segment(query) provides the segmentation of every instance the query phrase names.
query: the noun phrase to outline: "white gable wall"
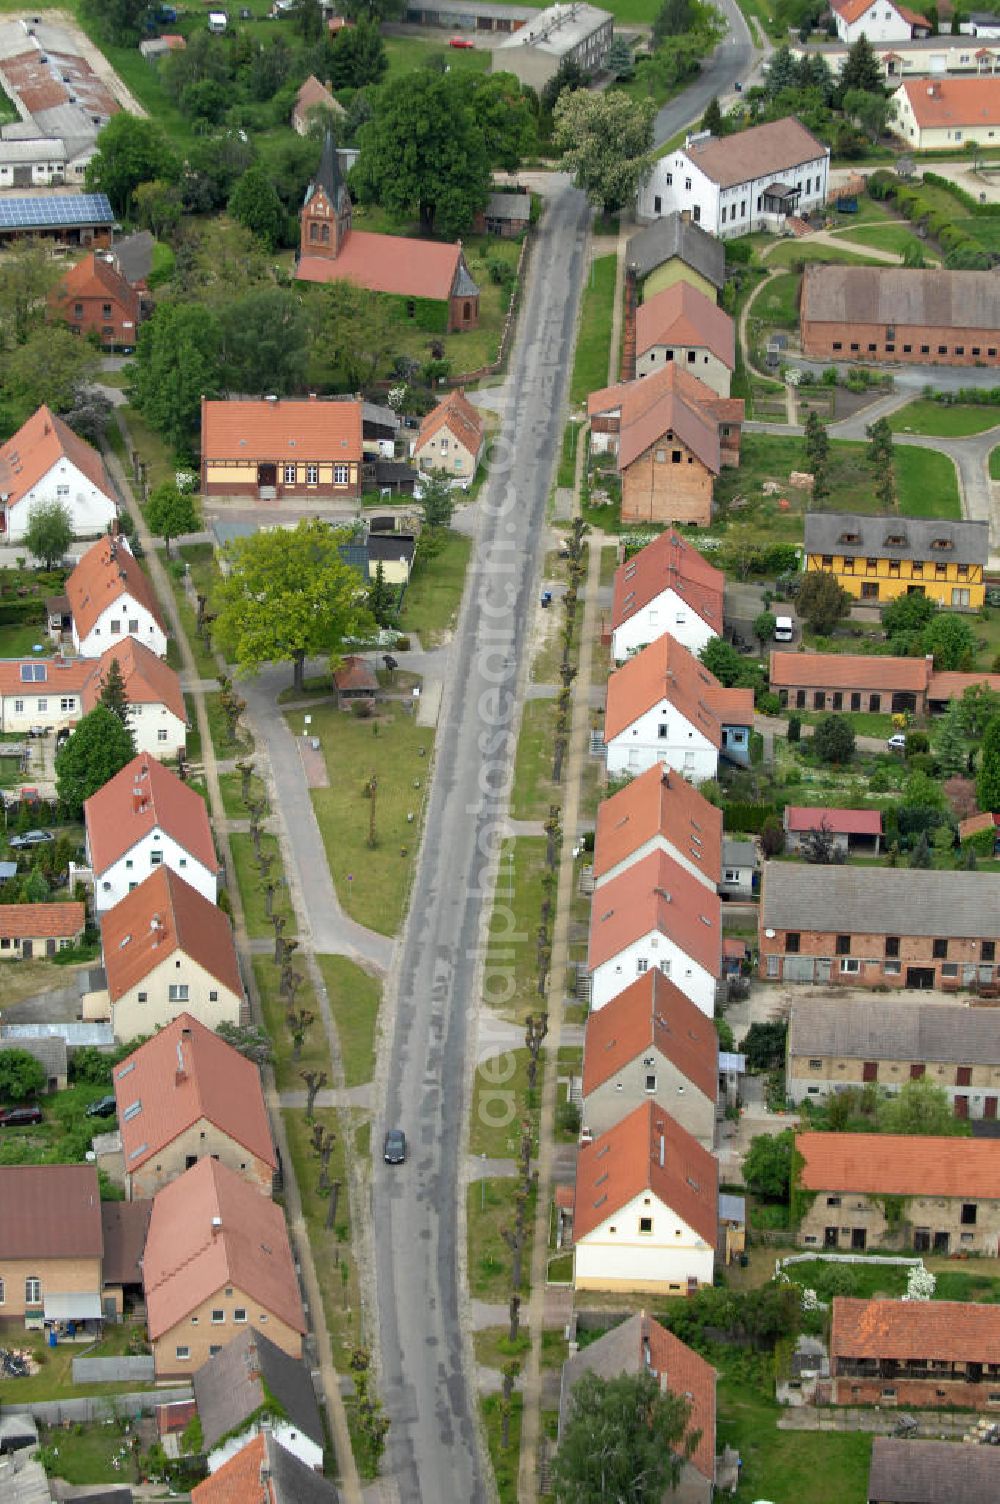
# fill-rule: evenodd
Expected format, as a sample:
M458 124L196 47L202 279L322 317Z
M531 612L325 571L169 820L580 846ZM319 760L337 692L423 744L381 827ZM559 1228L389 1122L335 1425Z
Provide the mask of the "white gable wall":
M705 384L721 397L729 398L732 372L719 357L705 347L661 343L652 346L637 358L636 371L639 378L655 373L671 362L676 363L679 367Z
M7 511L7 540L12 543L21 542L28 526L32 506L38 502L58 501L66 507L71 517L74 538L97 537L104 533L117 515L116 503L98 487L68 458L60 458L40 481Z
M698 613L687 600L671 587L664 590L615 629L612 636L612 653L615 660L621 662L661 636L667 635L679 642L695 656L699 656L704 647L717 633Z
M644 713L607 744L607 768L610 775L622 773L637 774L658 763L670 767L695 784L717 777L718 752L714 744L704 733L697 729L674 707L663 702Z
M288 1421L272 1416L268 1422L274 1439L313 1471L322 1471L323 1459L323 1450ZM259 1426L254 1424L247 1427L237 1436L228 1438L208 1454L207 1463L210 1475L217 1471L259 1433Z
M129 724L134 736L137 754L148 754L161 761L173 758L186 748L186 724L171 710L161 703L137 703L130 706Z
M575 1244L575 1288L686 1294L691 1280L700 1286L713 1284L714 1249L649 1189L617 1210L605 1221ZM639 1231L642 1218L651 1220L651 1232Z
M838 37L849 45L853 45L863 33L872 44L908 40L912 37L912 27L900 14L890 0L874 0L862 16L850 22L834 10Z
M714 1016L716 979L711 972L687 954L675 940L656 929L632 943L591 972L591 1010L599 1011L648 970L659 968L709 1019Z
M115 906L127 894L161 865L167 866L214 904L217 900L217 873L209 870L191 855L171 836L156 827L106 869L94 874L94 898L96 911L100 914ZM90 845L88 837L87 847L89 859Z
M85 638L79 638L76 621L73 622L72 635L75 649L82 657L95 658L130 636L141 642L159 657L165 657L167 650L166 635L147 608L125 592L115 602L104 609Z

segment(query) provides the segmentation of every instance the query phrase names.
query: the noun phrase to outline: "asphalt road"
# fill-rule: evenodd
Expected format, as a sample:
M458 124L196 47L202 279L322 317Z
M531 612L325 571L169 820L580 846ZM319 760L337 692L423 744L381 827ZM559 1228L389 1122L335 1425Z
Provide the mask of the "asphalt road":
M400 956L388 1077L384 1084L385 1125L399 1125L408 1135L410 1155L405 1166L389 1168L376 1159L372 1198L382 1398L392 1422L382 1471L402 1504L480 1501L491 1498L476 1440L473 1392L464 1363L457 1203L463 1187L462 1103L476 1016L477 952L484 902L482 884L502 802L488 791L502 787L512 767L514 743L510 725L544 542L546 502L560 437L589 216L584 196L565 183L551 196L541 223L501 418L502 443L476 508L479 515L469 584L454 644L438 731L436 766L422 852Z
M747 24L735 0L712 0L727 25L727 34L711 56L703 62L701 74L679 95L659 111L654 122L654 145L661 145L686 126L700 119L711 99L716 96L721 102L732 90L736 80L746 81L754 60L754 46Z

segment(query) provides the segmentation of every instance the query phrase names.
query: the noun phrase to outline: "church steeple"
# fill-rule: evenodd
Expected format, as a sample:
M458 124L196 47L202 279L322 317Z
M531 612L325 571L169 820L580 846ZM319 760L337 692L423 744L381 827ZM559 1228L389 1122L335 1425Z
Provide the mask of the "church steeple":
M319 167L306 192L301 217L300 255L335 259L351 231L351 199L342 175L332 132L326 130Z

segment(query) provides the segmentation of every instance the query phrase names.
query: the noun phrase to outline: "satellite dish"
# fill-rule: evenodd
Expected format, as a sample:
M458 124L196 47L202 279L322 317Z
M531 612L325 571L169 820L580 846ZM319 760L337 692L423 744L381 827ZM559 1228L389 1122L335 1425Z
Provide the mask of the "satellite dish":
M774 929L769 928L764 931L767 939L773 939L776 933ZM757 1501L757 1504L768 1504L768 1501Z

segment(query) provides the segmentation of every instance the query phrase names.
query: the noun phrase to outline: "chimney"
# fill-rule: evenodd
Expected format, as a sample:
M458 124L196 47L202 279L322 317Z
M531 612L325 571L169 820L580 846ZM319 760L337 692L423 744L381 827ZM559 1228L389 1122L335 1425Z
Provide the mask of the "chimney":
M636 376L637 316L637 266L632 262L626 268L625 277L623 334L621 365L621 380L632 381Z
M222 1221L221 1216L213 1216L211 1220L211 1231L213 1239L217 1238L221 1232L222 1228Z
M180 1086L187 1080L187 1075L182 1045L179 1040L176 1048L177 1060L177 1065L175 1075L175 1086Z

